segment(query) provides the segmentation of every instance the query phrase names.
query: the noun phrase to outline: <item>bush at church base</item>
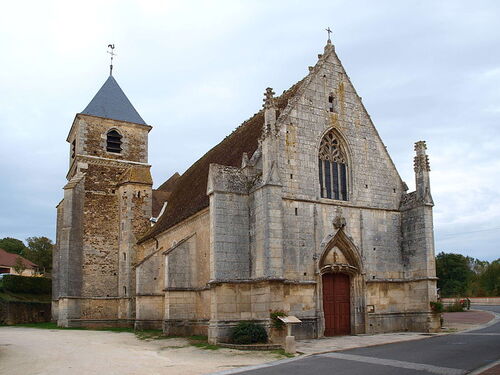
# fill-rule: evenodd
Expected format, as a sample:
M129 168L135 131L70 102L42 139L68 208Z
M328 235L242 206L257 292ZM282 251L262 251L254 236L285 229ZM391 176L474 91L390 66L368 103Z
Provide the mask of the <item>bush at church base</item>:
M240 322L237 326L233 328L231 335L231 341L236 344L245 344L266 343L268 340L268 336L266 330L260 325L254 322Z

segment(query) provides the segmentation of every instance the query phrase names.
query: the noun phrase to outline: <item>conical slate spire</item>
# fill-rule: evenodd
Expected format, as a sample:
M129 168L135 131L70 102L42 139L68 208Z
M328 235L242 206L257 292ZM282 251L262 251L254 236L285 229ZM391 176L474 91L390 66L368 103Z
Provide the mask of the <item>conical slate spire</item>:
M110 75L106 81L88 105L81 113L84 114L117 120L130 122L147 125L146 124L124 93L114 78Z

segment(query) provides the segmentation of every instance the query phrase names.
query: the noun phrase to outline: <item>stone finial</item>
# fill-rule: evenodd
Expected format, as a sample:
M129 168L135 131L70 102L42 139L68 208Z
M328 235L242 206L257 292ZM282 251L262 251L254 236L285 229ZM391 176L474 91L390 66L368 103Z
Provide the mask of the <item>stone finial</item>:
M416 156L414 158L414 171L417 172L426 171L430 171L430 166L428 156L426 153L427 146L425 141L419 141L415 143L415 147L414 148L416 152Z
M268 87L267 89L266 87L266 91L264 94L265 98L263 100L264 102L263 107L266 109L275 107L274 106L274 95L275 93L272 88Z
M346 220L342 213L342 209L339 207L337 207L336 211L336 215L334 218L332 223L335 229L341 229L345 227L346 225Z

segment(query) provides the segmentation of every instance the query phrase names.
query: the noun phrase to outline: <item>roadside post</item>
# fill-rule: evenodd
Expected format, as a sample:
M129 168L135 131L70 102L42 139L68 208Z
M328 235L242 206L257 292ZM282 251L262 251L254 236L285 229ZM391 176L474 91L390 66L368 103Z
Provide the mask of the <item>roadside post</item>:
M278 317L282 322L286 324L287 328L287 335L285 339L285 349L284 347L285 352L291 354L295 354L296 352L296 347L295 338L291 333L293 324L301 323L301 320L294 316L278 316Z

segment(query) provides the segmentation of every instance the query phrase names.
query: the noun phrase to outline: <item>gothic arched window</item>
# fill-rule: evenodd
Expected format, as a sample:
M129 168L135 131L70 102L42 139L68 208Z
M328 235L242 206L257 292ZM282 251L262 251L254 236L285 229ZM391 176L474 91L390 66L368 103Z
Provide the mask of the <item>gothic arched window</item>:
M320 145L318 162L319 164L319 179L321 191L321 197L325 198L348 201L348 165L345 151L344 151L340 141L333 130L330 130L323 138Z
M122 148L121 147L122 142L121 140L122 136L115 130L110 130L107 134L107 139L106 150L109 152L117 153L121 153Z

